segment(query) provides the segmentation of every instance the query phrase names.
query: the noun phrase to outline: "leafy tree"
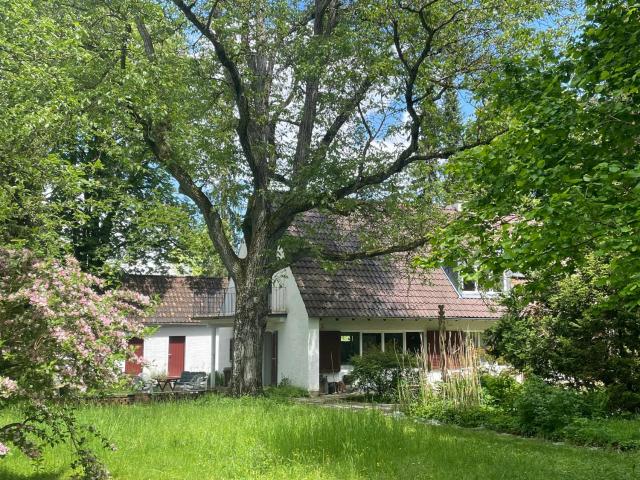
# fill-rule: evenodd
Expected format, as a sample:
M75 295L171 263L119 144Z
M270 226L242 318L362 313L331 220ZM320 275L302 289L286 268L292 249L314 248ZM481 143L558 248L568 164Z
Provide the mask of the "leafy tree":
M41 14L42 2L16 2L3 11L0 32L2 74L0 84L3 95L0 101L0 167L5 174L0 179L0 243L14 248L27 247L36 252L60 258L69 253L74 254L85 270L103 274L118 273L124 264L129 270L165 270L168 265L203 273L220 274L221 266L211 246L205 246L201 240L204 226L192 207L177 195L175 181L152 161L153 157L147 152L131 148L115 135L100 135L101 118L87 116L86 98L77 93L87 80L82 68L83 57L79 41L52 18Z
M134 353L128 350L128 339L143 334L141 318L148 299L133 292L123 291L100 291L105 286L99 279L80 270L78 262L70 258L65 262L38 260L31 252L0 249L0 393L0 409L10 408L23 414L23 419L0 426L0 458L10 452L7 444L12 444L33 459L39 458L44 446L66 441L72 445L77 457L73 465L80 468L83 478L94 479L107 478L107 472L87 446L91 434L101 437L96 431L78 424L73 413L73 400L83 393L111 387L117 384L122 374L122 360L136 361ZM57 397L64 394L68 402L61 402Z
M128 271L147 272L166 272L168 267L208 274L222 274L222 267L212 247L201 242L204 226L198 219L193 207L178 197L175 186L170 177L147 158L122 160L127 153L112 146L108 148L94 139L88 144L73 145L73 150L62 151L61 155L70 167L80 171L81 175L74 193L53 187L48 203L59 205L60 218L63 223L62 233L74 255L86 270L105 273L119 273L124 265ZM201 257L206 257L210 262L205 264Z
M487 340L490 353L502 357L516 368L533 373L551 381L569 382L577 386L592 388L602 384L609 389L613 406L640 408L640 314L637 310L620 305L617 300L619 294L609 281L611 265L598 261L591 255L578 272L565 277L534 294L526 289L516 287L507 302L508 312L489 330Z
M640 109L640 76L636 73L640 58L637 43L640 33L640 11L634 3L619 1L589 1L581 33L563 53L552 50L537 58L514 58L491 84L490 105L483 114L493 111L496 118L509 123L509 131L488 145L463 154L449 163L454 195L463 200L463 210L447 227L440 230L430 263L466 259L466 274L487 278L507 270L527 273L527 283L519 287L508 303L508 313L492 332L493 350L521 369L528 369L550 379L567 379L579 385L592 385L601 382L610 387L618 404L633 407L638 390L640 271L639 239L640 185Z
M640 59L640 9L633 1L587 1L586 18L580 34L565 51L549 50L543 56L526 58L515 57L488 84L487 107L480 115L493 114L496 119L508 123L509 130L490 144L465 153L449 163L448 172L453 180L453 195L463 202L464 208L453 223L442 231L433 256L437 263L465 259L467 271L478 267L482 272L497 273L508 270L526 273L537 271L528 288L548 288L548 284L583 266L591 254L609 265L610 282L621 302L633 307L640 304L640 79L637 69Z
M302 255L314 254L328 260L341 261L413 248L426 242L427 234L440 219L439 161L488 142L501 130L482 117L463 125L457 104L460 91L477 92L502 58L532 51L540 34L530 23L559 6L556 2L492 1L311 0L302 2L259 1L96 1L88 2L27 2L57 25L63 25L78 54L73 75L90 88L75 89L97 122L101 137L118 139L118 144L133 149L146 148L199 209L211 241L235 284L237 294L232 389L236 394L255 393L261 389L262 343L267 320L269 283L273 272ZM362 250L337 253L290 236L290 227L310 210L366 217L377 229L364 240ZM246 256L239 258L234 248L238 239L246 245Z

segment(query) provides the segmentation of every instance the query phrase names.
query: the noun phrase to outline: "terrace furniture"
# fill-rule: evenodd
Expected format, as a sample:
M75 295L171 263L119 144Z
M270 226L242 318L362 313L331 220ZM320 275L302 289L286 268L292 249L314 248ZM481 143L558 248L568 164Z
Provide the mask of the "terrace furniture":
M192 391L205 390L207 386L208 374L205 372L197 372L183 371L179 379L175 383L174 388L178 390L188 391Z
M170 389L172 391L176 390L175 389L175 385L179 379L179 377L168 377L164 378L157 378L155 379L156 385L160 389L163 393L168 385Z
M141 374L134 377L132 383L132 389L136 392L151 393L155 385L155 381L146 375Z

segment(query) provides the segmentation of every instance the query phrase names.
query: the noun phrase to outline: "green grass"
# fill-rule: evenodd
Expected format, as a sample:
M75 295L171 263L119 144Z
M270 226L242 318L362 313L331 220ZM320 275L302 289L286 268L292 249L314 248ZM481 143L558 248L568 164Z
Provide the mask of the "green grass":
M640 449L640 417L636 416L630 419L622 418L592 419L577 419L571 424L563 429L561 435L570 442L577 444L591 446L605 446L625 450Z
M81 419L96 426L120 446L117 452L100 451L101 456L117 479L393 479L640 479L640 454L587 449L554 444L538 440L524 439L487 432L419 424L406 420L396 420L374 412L356 412L274 402L270 400L207 398L193 402L115 407L87 407L80 412ZM0 480L31 479L52 480L68 476L69 451L61 445L46 454L39 472L34 470L30 462L15 452L0 462Z

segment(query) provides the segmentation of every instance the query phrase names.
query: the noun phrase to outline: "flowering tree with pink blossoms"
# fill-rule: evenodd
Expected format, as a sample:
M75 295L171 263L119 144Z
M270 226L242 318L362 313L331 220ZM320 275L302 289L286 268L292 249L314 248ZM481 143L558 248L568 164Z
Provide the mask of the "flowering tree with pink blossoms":
M101 280L80 270L78 263L70 258L63 262L37 259L29 251L0 250L0 410L10 407L21 413L18 421L0 426L0 458L9 454L12 446L34 459L40 458L43 447L67 441L74 449L76 456L73 466L82 478L100 479L108 477L108 472L87 446L87 440L93 435L108 444L93 428L80 425L76 420L73 410L74 401L81 395L118 385L122 378L122 361L136 361L134 353L128 346L128 340L143 333L141 319L149 299L132 291L107 289Z

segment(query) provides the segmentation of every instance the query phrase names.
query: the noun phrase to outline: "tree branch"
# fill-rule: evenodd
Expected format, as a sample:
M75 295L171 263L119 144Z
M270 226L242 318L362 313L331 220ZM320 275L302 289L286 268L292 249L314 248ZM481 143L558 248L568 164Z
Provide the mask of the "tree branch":
M348 120L357 108L364 98L366 94L373 84L373 79L370 77L366 77L365 79L356 90L352 98L350 99L339 113L325 133L315 154L314 157L322 157L313 159L316 161L323 159L328 149L331 145L342 127Z
M425 245L430 239L423 237L404 244L398 244L390 246L374 248L367 250L363 250L355 252L333 252L326 250L320 250L319 255L324 259L334 261L352 261L360 259L371 258L396 253L410 251Z
M407 147L390 166L377 172L358 177L347 184L334 191L330 196L335 200L341 199L360 190L364 187L381 183L388 179L392 176L402 171L411 164L420 161L430 161L447 159L457 154L476 147L490 143L493 139L505 132L503 130L494 136L464 145L443 150L429 152L421 155L419 154L408 153L411 147Z
M142 39L145 52L147 57L150 62L155 62L155 49L150 35L141 17L137 16L136 15L135 20L136 27Z
M174 160L170 147L166 139L166 127L160 126L154 126L152 122L144 119L133 111L133 116L143 128L143 136L145 141L150 148L158 162L163 165L179 184L179 191L191 199L196 205L202 214L206 224L208 233L230 275L235 277L238 273L240 268L240 260L226 236L222 219L205 193L193 180L186 170Z
M244 85L239 70L215 32L208 27L192 10L192 6L188 6L183 0L172 0L175 5L182 11L185 16L201 33L206 38L210 41L213 46L218 59L225 69L229 76L233 90L235 101L239 114L239 121L236 129L243 152L252 173L255 188L263 188L267 181L264 169L256 159L253 150L249 130L251 119L250 108Z
M144 140L150 148L158 162L163 165L178 183L180 192L190 198L196 205L202 214L206 224L208 234L212 241L230 275L235 276L239 270L240 262L224 231L224 226L221 216L214 208L210 200L200 187L198 187L186 170L179 165L173 158L170 146L166 140L166 134L167 126L156 126L152 121L143 118L130 108L132 115L138 124L142 126ZM136 17L135 23L143 41L146 56L150 63L154 63L156 59L155 50L152 39L141 17Z
M316 118L320 82L318 73L316 73L306 79L305 91L302 115L298 132L296 148L293 161L293 171L295 175L303 165L307 162ZM316 0L313 31L313 35L314 39L329 36L335 25L335 3L333 6L333 11L327 12L334 0ZM329 18L325 20L325 13L328 13Z

